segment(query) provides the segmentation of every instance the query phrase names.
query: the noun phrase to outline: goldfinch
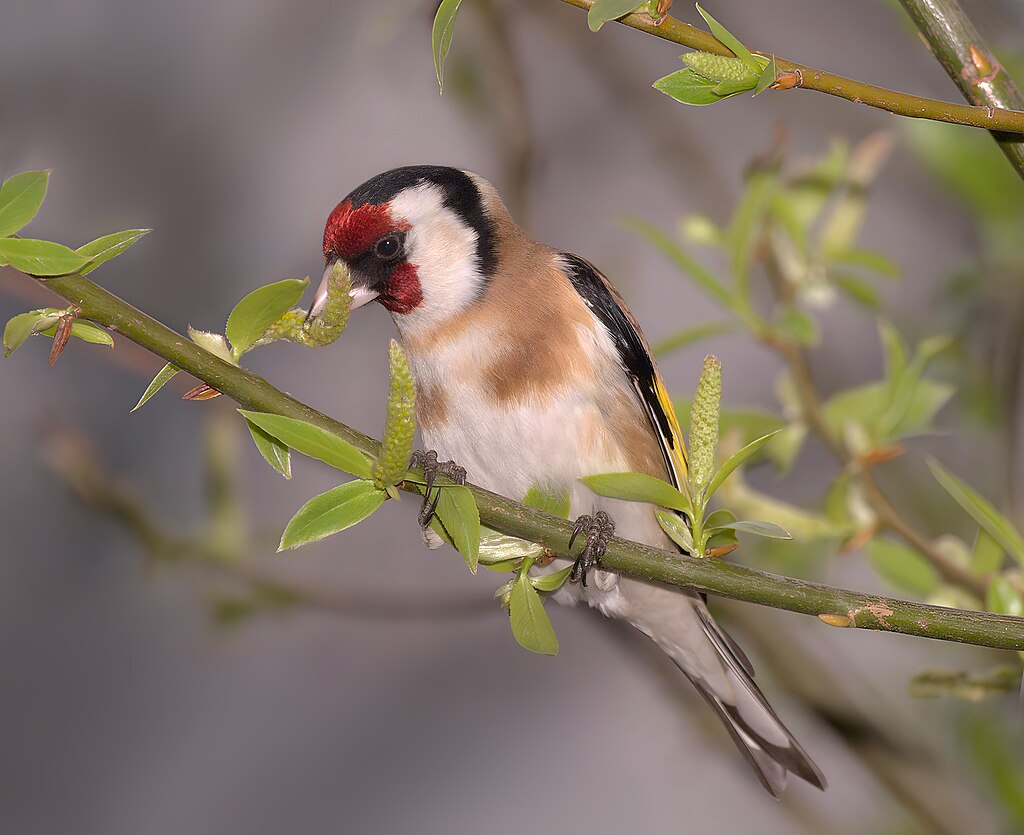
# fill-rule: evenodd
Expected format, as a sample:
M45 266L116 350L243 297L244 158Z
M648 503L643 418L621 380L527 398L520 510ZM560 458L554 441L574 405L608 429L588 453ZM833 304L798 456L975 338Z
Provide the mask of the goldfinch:
M588 604L608 617L625 620L653 640L668 655L714 709L766 790L779 797L790 772L823 790L827 781L754 684L752 666L735 642L713 621L702 596L595 569L588 584L585 573L611 534L610 516L622 537L662 548L674 547L657 522L651 506L599 498L578 481L579 476L616 471L637 471L679 484L686 478L686 456L678 424L647 342L627 306L608 279L583 258L541 245L516 225L493 185L476 175L449 167L417 166L388 170L355 189L330 214L324 231L325 278L309 313L314 318L326 301L328 276L339 259L350 269L353 308L375 301L390 311L415 379L417 419L427 448L462 465L478 485L518 501L533 485L554 495L568 490L573 514L583 517L576 528L587 532L587 561L553 597L566 605Z

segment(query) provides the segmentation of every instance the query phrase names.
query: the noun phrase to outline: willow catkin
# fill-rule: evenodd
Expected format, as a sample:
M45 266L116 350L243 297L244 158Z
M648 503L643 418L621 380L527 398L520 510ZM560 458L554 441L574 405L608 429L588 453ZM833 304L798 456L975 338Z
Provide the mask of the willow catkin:
M697 74L709 80L719 82L729 82L748 83L753 87L756 83L758 77L741 59L699 51L686 53L680 59Z
M304 333L308 344L314 347L325 346L338 338L346 327L351 309L351 282L347 266L340 259L334 265L328 277L328 289L326 303L316 318L304 322Z
M715 357L710 355L705 358L696 393L692 404L690 418L690 451L689 474L691 484L698 489L705 487L711 480L714 468L714 457L719 435L719 423L722 386L722 375L721 362Z
M351 284L348 269L340 260L334 266L328 277L327 299L320 313L313 319L307 318L307 311L297 308L288 311L269 327L257 344L261 345L280 340L290 341L309 347L324 347L337 339L346 327L351 307Z
M372 474L375 484L382 489L398 484L404 479L412 452L415 424L415 388L407 359L400 345L393 339L389 346L390 386L383 441L378 457L373 466Z

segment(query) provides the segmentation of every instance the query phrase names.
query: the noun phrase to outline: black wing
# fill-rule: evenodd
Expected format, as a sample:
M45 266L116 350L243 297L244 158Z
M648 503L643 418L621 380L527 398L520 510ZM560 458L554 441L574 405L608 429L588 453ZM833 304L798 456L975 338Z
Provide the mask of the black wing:
M668 471L677 489L685 482L687 471L686 452L678 422L669 397L655 365L648 345L624 301L605 276L587 261L573 254L562 253L566 275L582 299L610 333L624 369L630 378L643 404L658 438Z

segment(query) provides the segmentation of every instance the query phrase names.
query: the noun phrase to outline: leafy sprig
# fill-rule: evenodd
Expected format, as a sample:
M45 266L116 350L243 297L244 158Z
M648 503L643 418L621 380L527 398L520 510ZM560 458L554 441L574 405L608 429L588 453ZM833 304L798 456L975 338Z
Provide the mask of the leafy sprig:
M25 238L18 235L38 214L46 194L50 171L28 171L9 177L0 187L0 266L8 266L32 276L47 278L75 273L85 275L128 249L150 230L132 229L101 237L74 250L54 242ZM6 322L3 334L4 357L8 357L33 335L47 336L56 341L51 356L51 366L60 355L69 337L74 337L85 342L113 347L113 339L107 331L96 325L78 318L79 312L73 306L63 309L43 308L16 315Z
M704 362L690 414L688 481L680 489L665 481L643 473L612 473L587 476L580 478L592 491L604 497L651 504L677 512L673 514L660 511L656 514L662 529L684 552L696 557L721 556L739 547L735 536L739 532L776 539L792 539L787 531L773 522L739 520L727 510L708 512L710 500L730 475L755 455L778 432L772 432L756 439L733 454L715 468L715 454L718 446L722 385L722 368L717 357L708 356Z

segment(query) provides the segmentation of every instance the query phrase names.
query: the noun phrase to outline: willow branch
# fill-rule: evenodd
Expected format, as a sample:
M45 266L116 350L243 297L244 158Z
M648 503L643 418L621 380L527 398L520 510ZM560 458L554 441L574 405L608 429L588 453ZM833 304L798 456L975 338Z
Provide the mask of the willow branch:
M604 568L625 575L819 617L827 624L893 632L1009 650L1024 650L1024 618L941 607L871 595L780 576L713 559L697 559L613 537L603 560ZM378 451L378 442L294 399L251 372L229 364L85 278L75 275L46 280L46 286L82 310L82 315L130 339L230 397L246 409L275 413L307 421L332 433L372 455ZM572 526L567 522L470 484L483 524L504 533L540 544L558 556L569 557Z
M938 101L868 84L775 56L770 53L751 50L774 60L779 74L790 77L792 89L801 88L827 94L903 116L959 124L990 130L1024 134L1024 112L994 105L974 106ZM733 54L710 33L668 17L659 25L654 25L647 15L634 13L619 19L618 23L692 49L723 55ZM589 10L596 0L561 0L580 9ZM931 0L937 6L940 0Z
M973 104L989 108L1024 110L1024 96L1014 80L1003 68L956 0L899 0L917 27L930 49L967 100ZM1024 137L1014 133L1001 133L1002 128L993 127L993 136L1017 172L1024 178Z

